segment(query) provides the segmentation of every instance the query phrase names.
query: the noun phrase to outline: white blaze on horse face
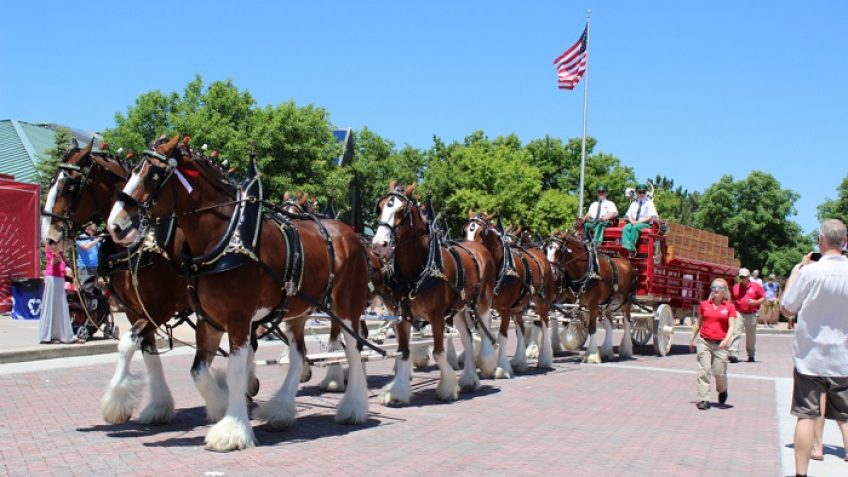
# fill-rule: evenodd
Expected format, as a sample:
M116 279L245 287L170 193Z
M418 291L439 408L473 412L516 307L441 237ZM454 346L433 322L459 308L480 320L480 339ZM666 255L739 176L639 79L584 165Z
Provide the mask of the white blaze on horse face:
M548 262L555 263L556 259L556 253L558 249L558 244L551 242L546 249Z
M115 242L120 243L128 243L130 237L129 235L121 239L114 234L117 228L124 230L132 226L132 219L125 210L125 204L121 199L115 202L110 214L107 223L107 229ZM134 192L138 187L141 182L141 178L140 171L134 171L123 190L125 194L132 196Z
M394 218L398 211L404 207L405 203L395 197L390 197L383 208L381 213L380 220L382 224L378 225L377 230L372 240L372 244L376 250L384 254L388 252L392 239L392 230L386 224L394 224Z
M469 241L474 241L475 239L476 232L477 228L477 224L473 222L471 222L467 228L466 233L466 240Z
M57 243L61 238L62 234L56 229L52 222L52 218L48 216L42 217L42 223L41 232L43 241L51 240ZM48 194L44 208L44 212L52 213L58 196L58 188L60 183L64 178L64 172L60 172L56 180L50 188Z

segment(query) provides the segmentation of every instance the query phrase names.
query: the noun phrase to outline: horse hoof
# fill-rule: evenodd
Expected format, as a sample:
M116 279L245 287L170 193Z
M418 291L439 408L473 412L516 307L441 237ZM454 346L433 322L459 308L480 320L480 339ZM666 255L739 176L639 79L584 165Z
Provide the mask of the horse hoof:
M248 393L249 397L253 398L258 394L260 387L260 382L255 376L250 379L248 389Z
M242 422L230 416L226 416L211 428L205 439L206 449L218 452L227 452L235 450L241 450L254 447L256 444L252 429L249 421Z
M499 367L498 367L495 374L495 379L513 379L514 376L513 376L511 372L503 368Z
M388 407L400 407L408 405L410 401L410 397L402 397L392 393L393 392L385 392L381 397L381 404Z
M437 399L447 402L454 401L458 400L460 389L458 385L454 385L451 389L442 389L442 387L437 388L436 395Z
M601 358L599 354L591 354L586 356L584 359L584 362L590 364L601 364L602 362Z

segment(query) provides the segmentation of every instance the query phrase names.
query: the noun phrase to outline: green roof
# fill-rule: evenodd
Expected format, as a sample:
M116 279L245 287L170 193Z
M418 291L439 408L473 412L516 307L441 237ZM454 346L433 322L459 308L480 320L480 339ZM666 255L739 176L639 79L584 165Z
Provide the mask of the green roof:
M36 165L44 155L47 149L55 147L55 130L62 126L46 123L32 123L16 120L0 120L0 173L13 175L16 180L23 182L36 182ZM67 128L76 139L82 144L86 144L95 134L72 128Z

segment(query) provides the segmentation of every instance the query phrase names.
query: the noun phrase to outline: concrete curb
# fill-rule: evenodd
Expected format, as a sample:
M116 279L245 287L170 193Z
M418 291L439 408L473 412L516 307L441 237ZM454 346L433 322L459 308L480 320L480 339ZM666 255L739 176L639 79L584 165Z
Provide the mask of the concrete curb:
M117 347L118 341L110 339L102 339L95 341L82 344L42 344L37 347L9 350L0 352L0 364L24 362L71 357L87 356L112 353L117 352ZM156 344L160 349L168 346L167 340L159 339ZM183 345L175 341L174 344L175 348Z

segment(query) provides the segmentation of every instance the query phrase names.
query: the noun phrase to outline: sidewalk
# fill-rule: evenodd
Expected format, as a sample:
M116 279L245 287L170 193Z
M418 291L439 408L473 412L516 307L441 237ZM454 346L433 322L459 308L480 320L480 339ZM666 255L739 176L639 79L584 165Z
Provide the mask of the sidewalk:
M0 364L33 361L69 357L86 356L117 352L117 340L104 338L100 332L96 333L94 338L83 344L39 344L37 339L39 324L39 320L14 320L8 315L0 315ZM186 323L174 329L174 347L184 346L180 341L191 344L195 343L194 330ZM326 319L318 322L309 319L307 326L313 334L329 334L329 323ZM121 334L130 329L129 321L124 313L113 313L115 323ZM161 337L157 343L159 350L167 349L169 345L167 339ZM380 323L369 324L369 329L375 329ZM192 315L192 321L196 323L196 317ZM165 329L161 328L161 333L165 335Z

